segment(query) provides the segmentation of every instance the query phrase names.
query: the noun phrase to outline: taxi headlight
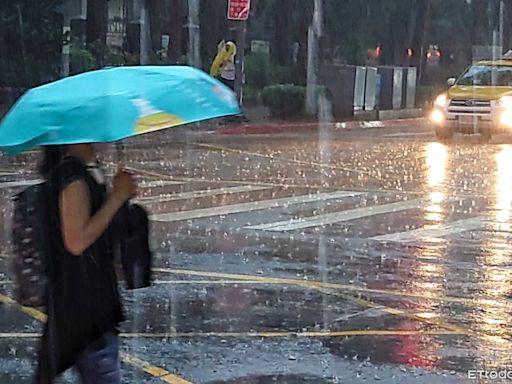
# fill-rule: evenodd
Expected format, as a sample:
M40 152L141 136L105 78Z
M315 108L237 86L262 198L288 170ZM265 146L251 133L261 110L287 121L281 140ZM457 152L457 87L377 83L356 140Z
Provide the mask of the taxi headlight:
M430 116L431 121L437 124L439 124L443 122L444 120L444 115L442 111L436 109L436 110L433 111Z
M438 107L443 108L447 106L448 102L448 98L446 94L440 94L436 99L434 103L435 106Z
M510 128L512 128L512 110L505 110L501 115L500 117L500 121L503 126Z
M512 109L512 96L502 96L498 101L499 106L500 106L507 109Z

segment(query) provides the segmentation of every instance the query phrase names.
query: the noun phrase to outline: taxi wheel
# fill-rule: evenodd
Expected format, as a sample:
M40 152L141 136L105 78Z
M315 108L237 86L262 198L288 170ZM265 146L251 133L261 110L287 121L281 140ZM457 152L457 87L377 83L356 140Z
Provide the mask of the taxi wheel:
M454 134L454 130L450 128L441 126L436 126L435 131L436 138L441 141L449 140L453 138Z

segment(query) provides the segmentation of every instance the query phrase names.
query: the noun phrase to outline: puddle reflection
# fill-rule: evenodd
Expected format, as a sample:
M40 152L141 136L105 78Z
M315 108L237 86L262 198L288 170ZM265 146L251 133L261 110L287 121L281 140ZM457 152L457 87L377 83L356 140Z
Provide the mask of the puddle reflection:
M497 306L492 303L497 302L506 304L507 297L510 293L510 288L512 281L512 273L510 269L511 253L507 246L509 242L512 195L512 146L506 144L496 155L495 189L494 216L481 247L482 251L479 261L480 267L479 284L482 295L490 302L485 301L478 312L474 313L474 322L478 327L478 331L490 336L486 339L480 339L476 344L480 357L488 367L503 367L510 366L510 355L512 351L508 338L509 328L512 318L509 310L506 305Z
M438 143L428 143L425 148L425 159L427 167L427 171L426 175L428 188L430 192L429 197L429 202L425 209L426 228L436 228L446 219L442 204L444 203L446 196L444 190L444 184L447 172L448 156L448 151L445 145ZM428 238L427 241L436 241L436 239Z

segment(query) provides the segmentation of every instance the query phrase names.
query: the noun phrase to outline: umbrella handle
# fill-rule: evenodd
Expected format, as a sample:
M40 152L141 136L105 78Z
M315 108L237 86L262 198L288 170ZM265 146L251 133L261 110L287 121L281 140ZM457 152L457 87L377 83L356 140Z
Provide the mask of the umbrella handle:
M125 161L125 152L124 143L120 142L116 142L115 145L116 149L117 165L117 172L123 171L126 172ZM129 201L128 200L125 204L127 208L131 208L131 202Z
M119 171L125 168L125 159L124 144L121 142L116 142L115 146L116 148L117 166L117 170Z

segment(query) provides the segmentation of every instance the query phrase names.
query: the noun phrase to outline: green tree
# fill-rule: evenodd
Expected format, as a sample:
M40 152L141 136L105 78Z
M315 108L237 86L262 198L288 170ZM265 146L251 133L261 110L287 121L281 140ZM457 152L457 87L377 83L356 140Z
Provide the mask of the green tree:
M62 17L58 10L61 0L40 0L35 2L31 0L0 1L0 86L29 87L56 79L60 73L62 38Z

